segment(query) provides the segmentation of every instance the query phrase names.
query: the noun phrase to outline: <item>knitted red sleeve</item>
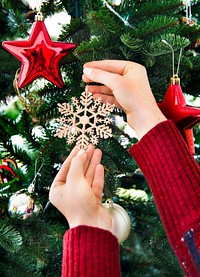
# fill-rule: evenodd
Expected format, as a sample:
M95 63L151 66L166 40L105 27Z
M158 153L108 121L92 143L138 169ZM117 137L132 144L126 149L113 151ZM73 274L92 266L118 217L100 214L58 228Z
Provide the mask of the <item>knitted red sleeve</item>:
M119 245L117 239L114 235L108 231L101 229L93 227L85 226L78 226L78 227L70 229L65 233L64 237L63 250L62 273L62 277L94 277L111 276L120 277Z
M196 277L200 276L200 167L194 159L182 137L172 121L168 120L159 124L151 130L135 145L131 147L130 152L133 157L144 174L152 191L158 210L166 231L166 233L173 249L177 256L181 265L187 276Z

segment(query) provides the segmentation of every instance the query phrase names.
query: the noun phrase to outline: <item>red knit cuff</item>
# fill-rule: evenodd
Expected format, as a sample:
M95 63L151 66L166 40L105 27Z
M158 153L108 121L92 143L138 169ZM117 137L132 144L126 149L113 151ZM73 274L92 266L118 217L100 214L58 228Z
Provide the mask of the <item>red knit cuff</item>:
M111 232L98 228L87 226L78 226L67 231L64 236L62 273L62 277L76 277L85 276L89 277L116 276L116 277L120 276L119 248L119 245L117 239Z
M200 210L200 173L199 166L192 156L186 144L175 125L172 121L168 120L157 125L152 129L135 145L131 147L130 152L133 157L143 172L148 182L153 194L157 206L166 229L170 238L179 236L192 227L193 224L191 220L192 219L194 223L199 218ZM174 235L170 236L171 232Z

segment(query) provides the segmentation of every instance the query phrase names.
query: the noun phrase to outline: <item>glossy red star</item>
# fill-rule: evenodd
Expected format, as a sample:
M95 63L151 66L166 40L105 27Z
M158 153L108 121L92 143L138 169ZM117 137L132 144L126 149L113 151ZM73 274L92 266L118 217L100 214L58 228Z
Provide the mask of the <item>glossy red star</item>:
M21 61L22 64L18 80L18 87L21 88L32 82L34 80L40 77L42 77L48 80L59 87L63 87L64 85L61 74L59 66L59 62L69 54L76 48L76 45L72 43L58 42L54 42L51 40L45 25L43 21L35 21L32 32L30 38L26 41L6 41L2 43L3 47L7 50L14 56Z
M200 108L198 108L191 106L187 105L180 85L179 78L177 83L177 78L175 75L175 79L172 78L173 83L169 85L168 89L164 98L162 102L157 104L165 116L169 119L173 120L176 125L181 133L187 144L192 154L196 153L195 152L194 147L193 132L192 127L199 122L200 122Z

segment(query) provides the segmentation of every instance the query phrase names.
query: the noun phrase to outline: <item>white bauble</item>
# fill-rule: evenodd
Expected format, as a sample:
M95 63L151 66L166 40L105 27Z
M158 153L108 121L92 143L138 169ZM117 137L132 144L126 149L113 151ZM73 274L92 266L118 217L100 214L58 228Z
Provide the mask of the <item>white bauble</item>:
M127 238L130 232L131 228L131 223L130 218L126 210L119 205L115 203L110 199L107 199L105 203L103 203L104 208L105 208L110 215L112 219L112 228L111 232L117 237L119 243L120 243L124 242Z
M19 191L10 197L8 205L8 210L11 215L17 214L22 215L22 216L24 219L26 218L33 213L38 213L41 208L41 206L39 205L35 205L34 200L28 195L23 191Z

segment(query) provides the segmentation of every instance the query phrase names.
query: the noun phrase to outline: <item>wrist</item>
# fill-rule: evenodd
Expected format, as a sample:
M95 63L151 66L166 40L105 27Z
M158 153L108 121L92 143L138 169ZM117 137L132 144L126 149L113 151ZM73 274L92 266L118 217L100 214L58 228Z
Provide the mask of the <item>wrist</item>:
M111 230L110 226L103 224L96 224L92 222L76 222L78 223L69 224L70 229L75 228L79 226L86 226L96 228L102 229L107 231L111 232Z
M137 117L132 114L131 113L128 117L127 115L127 121L130 127L133 128L136 133L138 140L139 140L149 131L158 124L162 122L167 120L167 119L162 113L159 109L156 111L146 113L144 112L139 116L138 114Z
M109 215L107 216L106 214L106 216L98 218L97 217L93 219L90 217L83 217L71 220L72 221L68 221L70 229L73 228L83 225L85 226L94 227L106 230L111 232L112 223L111 219Z

